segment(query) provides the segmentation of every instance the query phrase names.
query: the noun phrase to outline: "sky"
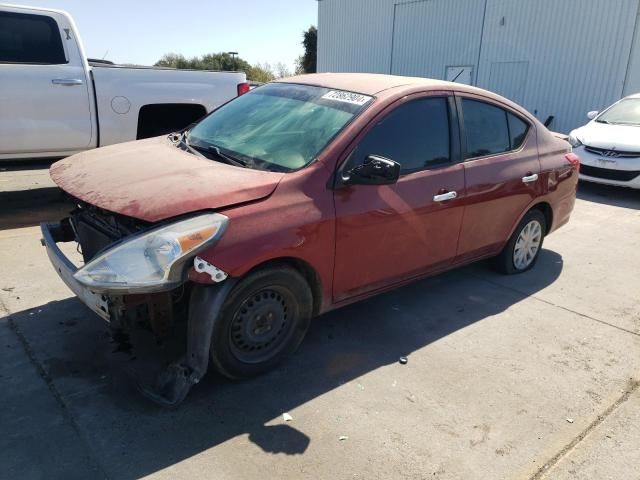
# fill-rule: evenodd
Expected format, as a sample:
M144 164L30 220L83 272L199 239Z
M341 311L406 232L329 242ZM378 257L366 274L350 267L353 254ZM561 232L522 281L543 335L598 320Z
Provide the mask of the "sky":
M188 57L214 52L237 51L242 58L253 64L267 62L273 65L281 61L293 71L296 58L303 53L302 32L312 25L317 25L317 0L153 0L22 0L8 2L65 10L74 18L88 57L103 58L119 63L129 63L152 66L166 52L180 53Z

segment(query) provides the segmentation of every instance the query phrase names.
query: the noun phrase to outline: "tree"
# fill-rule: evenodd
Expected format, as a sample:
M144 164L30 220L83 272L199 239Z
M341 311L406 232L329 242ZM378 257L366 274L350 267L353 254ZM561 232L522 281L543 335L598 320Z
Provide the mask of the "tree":
M192 62L186 59L183 55L174 53L168 53L163 56L159 61L154 64L154 66L163 67L169 67L174 68L185 69L192 68L190 64Z
M276 78L282 78L291 76L291 73L287 66L283 63L282 62L278 62L272 71Z
M247 72L247 78L253 81L264 83L267 83L275 79L271 66L267 63L262 64L258 63L258 64L252 66Z
M303 32L303 37L302 44L304 48L304 54L297 59L296 64L297 62L296 73L315 73L317 70L317 28L312 25L309 29Z
M200 56L187 59L183 55L174 53L169 53L164 55L159 61L155 63L155 66L182 69L229 71L244 71L247 75L248 80L263 82L268 82L274 79L274 75L269 66L265 68L259 64L253 66L243 59L237 56L234 58L227 53L211 53Z

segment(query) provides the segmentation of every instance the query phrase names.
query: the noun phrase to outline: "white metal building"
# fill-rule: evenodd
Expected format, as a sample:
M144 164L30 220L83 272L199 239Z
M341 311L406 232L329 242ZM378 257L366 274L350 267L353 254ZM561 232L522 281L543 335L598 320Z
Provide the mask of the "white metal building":
M499 93L522 105L544 122L550 116L555 117L550 126L553 130L566 132L586 122L586 111L602 109L623 96L640 91L640 0L318 0L318 72L371 72L437 78L473 84Z

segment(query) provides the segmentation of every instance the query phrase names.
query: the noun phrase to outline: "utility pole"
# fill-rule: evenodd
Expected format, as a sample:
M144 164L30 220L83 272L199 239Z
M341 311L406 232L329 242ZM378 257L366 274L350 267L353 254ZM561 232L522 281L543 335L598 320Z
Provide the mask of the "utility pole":
M236 57L238 54L238 52L227 52L228 54L232 56L234 68L234 70L237 70L237 66Z

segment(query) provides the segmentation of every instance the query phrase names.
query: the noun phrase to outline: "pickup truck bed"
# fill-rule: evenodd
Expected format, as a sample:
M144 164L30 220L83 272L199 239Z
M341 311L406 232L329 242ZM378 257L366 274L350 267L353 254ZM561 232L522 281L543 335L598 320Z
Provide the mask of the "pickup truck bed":
M93 64L92 68L98 112L101 146L131 140L149 137L179 129L188 125L221 104L225 103L238 94L237 86L245 81L245 74L240 72L218 72L145 67L132 67L115 65ZM133 85L137 94L126 96L121 93L132 90Z

